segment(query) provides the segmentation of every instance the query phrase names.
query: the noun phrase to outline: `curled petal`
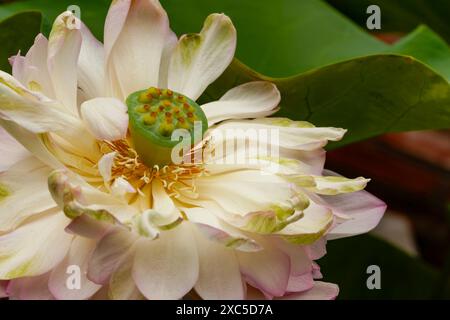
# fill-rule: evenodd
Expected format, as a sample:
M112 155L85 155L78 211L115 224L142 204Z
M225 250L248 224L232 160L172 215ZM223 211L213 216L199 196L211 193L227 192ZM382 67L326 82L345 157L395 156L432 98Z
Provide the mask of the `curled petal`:
M361 190L356 192L336 195L332 196L322 195L318 197L318 201L324 206L329 208L337 218L337 222L327 235L327 239L336 239L361 234L368 232L377 226L386 211L387 205L382 201L376 197L365 191ZM333 177L342 178L335 173L326 169L323 174L329 177Z
M117 153L116 152L113 152L106 154L99 160L98 165L99 172L103 179L105 183L107 183L111 181L111 172L115 157L116 157Z
M152 219L154 224L160 226L168 226L177 221L178 221L181 216L180 212L175 205L173 201L167 193L161 181L155 179L152 183L152 195L154 203L153 208L157 214L152 214Z
M195 208L184 208L182 209L189 221L195 225L203 236L228 248L234 249L247 252L252 252L261 250L262 248L255 240L251 239L243 233L236 229L228 225L215 216L207 209L197 207Z
M138 234L149 239L156 239L159 235L159 230L154 222L155 218L153 217L157 217L161 214L154 210L145 210L142 214L137 216L133 219L134 227Z
M344 177L336 176L312 176L296 175L292 175L288 178L299 186L303 187L312 192L323 195L334 195L359 191L365 188L370 179L366 179L362 177L360 177L353 179L349 179Z
M80 178L76 176L72 176L74 182L69 181L69 173L63 170L56 170L49 175L48 180L48 189L52 197L57 204L63 211L66 216L71 219L75 219L81 216L85 215L95 220L113 225L118 225L123 226L121 222L122 217L129 217L135 215L135 208L121 203L121 200L109 194L104 193L89 185L85 185L82 181L76 181Z
M137 192L135 188L125 179L121 177L120 177L116 179L115 178L114 182L111 187L111 190L114 195L118 197L123 197L128 194Z
M278 234L288 241L294 244L300 244L304 245L313 243L322 237L329 229L334 221L332 212L326 207L311 203L307 209L303 211L304 216L297 221L288 225L277 233Z
M332 177L330 176L326 177L320 176L322 177L315 177L316 186L310 190L314 192L325 195L334 195L344 193L350 193L362 190L365 188L370 179L366 179L362 177L359 177L354 179L350 179L343 177Z

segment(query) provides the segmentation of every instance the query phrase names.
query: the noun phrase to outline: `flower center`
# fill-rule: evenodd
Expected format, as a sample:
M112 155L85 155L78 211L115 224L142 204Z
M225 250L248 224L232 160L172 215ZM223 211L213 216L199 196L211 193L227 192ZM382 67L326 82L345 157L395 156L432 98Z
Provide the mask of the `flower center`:
M151 184L154 179L161 181L164 187L168 192L169 196L179 197L181 194L188 195L196 194L196 187L195 182L196 178L208 174L203 166L199 165L167 165L160 167L156 165L149 167L142 163L140 157L137 153L129 144L127 140L119 140L114 142L104 141L101 144L101 151L105 154L112 152L117 152L112 166L111 175L113 180L120 177L128 181L132 186L138 190L143 190L146 186Z
M191 146L200 141L208 126L206 117L202 110L197 103L183 95L172 91L168 89L162 89L151 87L151 88L133 93L127 99L127 103L130 122L130 130L133 140L134 147L142 160L148 167L152 167L156 165L163 166L172 163L172 150L176 145L186 141L180 141L180 136L186 137L186 134L175 135L176 131L179 130L188 134ZM195 137L196 127L200 128L201 132L199 137Z

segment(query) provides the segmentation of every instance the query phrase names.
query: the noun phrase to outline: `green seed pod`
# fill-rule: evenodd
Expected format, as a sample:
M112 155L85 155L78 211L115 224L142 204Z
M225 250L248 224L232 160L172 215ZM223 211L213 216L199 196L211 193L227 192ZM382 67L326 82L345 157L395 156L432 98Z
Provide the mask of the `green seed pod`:
M128 97L126 102L128 109L130 126L130 130L133 140L134 146L142 161L149 167L167 165L171 163L171 156L172 150L180 141L171 139L175 130L185 130L189 131L191 138L191 145L198 141L194 140L202 137L195 137L194 132L194 125L197 121L201 126L202 136L208 128L207 118L200 107L197 103L183 95L172 91L168 89L162 89L151 87L151 88L133 93Z

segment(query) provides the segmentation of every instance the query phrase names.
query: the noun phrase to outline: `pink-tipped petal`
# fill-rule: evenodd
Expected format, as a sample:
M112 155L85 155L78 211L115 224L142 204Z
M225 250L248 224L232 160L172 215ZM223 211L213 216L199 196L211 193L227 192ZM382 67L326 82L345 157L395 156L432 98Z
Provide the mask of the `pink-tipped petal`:
M314 280L311 272L309 272L302 275L295 276L291 275L288 282L287 291L290 292L303 292L311 289L314 285Z
M49 289L56 299L63 300L84 300L89 298L95 294L101 287L100 285L94 283L87 278L86 275L88 261L95 246L96 242L92 240L80 237L76 237L73 241L69 252L65 259L51 272L49 282Z
M239 264L234 250L226 247L203 236L200 232L196 232L196 241L198 248L200 263L200 267L199 278L195 286L196 291L204 300L240 300L244 299L244 287L243 282L239 268Z
M9 281L4 281L0 280L0 298L6 298L8 296L7 291L7 287L9 283Z
M279 299L282 300L335 300L339 293L339 287L335 284L318 281L316 281L311 289L300 293L290 294Z
M384 202L364 190L349 194L344 194L333 196L325 196L323 197L333 213L342 214L349 217L349 219L342 222L330 230L327 235L327 239L330 240L342 238L366 233L376 227L383 216L387 206Z
M260 290L268 296L283 296L286 291L290 274L290 257L279 250L271 248L267 248L261 251L249 253L241 252L237 252L241 271L248 284Z
M136 239L134 235L128 230L118 227L109 232L100 240L93 253L89 261L88 268L88 278L92 281L98 284L106 284L114 270L116 269L123 256L131 249Z
M13 280L10 281L7 288L7 292L9 299L14 300L55 300L48 288L49 273L40 276L32 277L26 277Z
M107 233L115 226L110 223L99 221L87 215L82 215L72 220L72 221L66 228L67 232L72 234L77 235L91 239L101 239Z

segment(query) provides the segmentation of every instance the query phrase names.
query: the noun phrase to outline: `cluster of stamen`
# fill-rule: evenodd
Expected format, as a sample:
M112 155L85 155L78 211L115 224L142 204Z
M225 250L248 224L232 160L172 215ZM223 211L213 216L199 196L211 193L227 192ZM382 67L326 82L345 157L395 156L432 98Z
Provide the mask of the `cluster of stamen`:
M175 129L183 129L192 130L194 122L199 120L198 119L195 113L195 109L186 97L180 94L175 93L169 89L161 89L152 87L140 93L138 100L139 104L135 106L135 110L140 116L140 120L146 127L150 128L155 132L164 137L170 137Z
M195 179L208 173L202 165L166 165L162 167L156 165L151 168L142 163L137 153L129 144L127 140L113 141L115 142L104 141L100 148L104 154L112 152L116 153L112 168L112 180L121 177L125 179L137 190L142 190L146 185L151 184L154 179L160 180L164 187L168 192L169 195L178 198L183 191L187 191L192 194L196 192Z

